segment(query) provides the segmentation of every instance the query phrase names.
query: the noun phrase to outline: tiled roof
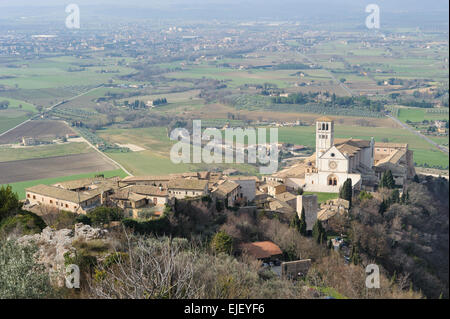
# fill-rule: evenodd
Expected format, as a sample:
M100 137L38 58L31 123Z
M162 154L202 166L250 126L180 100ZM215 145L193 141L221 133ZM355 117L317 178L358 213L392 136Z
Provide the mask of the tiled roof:
M289 177L295 177L304 178L307 165L307 163L300 163L284 169L272 175L274 177L282 178Z
M406 153L406 150L397 150L392 153L384 158L383 158L376 163L376 167L380 165L388 162L394 164L398 164L398 163Z
M189 179L184 179L180 178L178 179L174 179L169 181L168 185L168 189L185 189L204 190L206 186L207 187L208 183L209 182L205 180Z
M351 138L343 139L338 138L334 140L334 145L336 146L344 144L349 145L354 147L363 148L370 147L370 142L369 140L355 139Z
M167 196L168 194L167 189L159 189L161 188L155 186L141 185L131 185L133 186L128 186L124 188L132 192L143 195L163 196Z
M297 196L289 192L283 192L283 193L275 195L275 198L281 201L285 201L284 202L296 199L297 197Z
M352 146L347 144L342 144L338 146L337 145L337 149L343 153L347 154L349 156L353 156L358 153L361 149L357 147Z
M258 259L267 258L271 257L272 256L281 255L282 253L281 249L275 244L273 242L267 241L260 241L262 242L244 243L240 245L240 249L250 255Z
M388 148L407 148L408 146L408 144L406 143L391 143L379 142L375 142L375 147Z
M215 194L224 197L239 187L239 184L236 183L232 181L227 180L225 181L219 185L217 187L214 191Z
M330 118L325 116L323 116L318 118L317 117L316 122L331 122L334 120Z
M153 176L155 175L147 175L145 176L128 176L122 179L123 182L143 181L167 181L171 179L172 177L169 175Z
M82 192L77 192L57 187L53 186L46 185L40 184L27 188L26 191L56 199L68 201L74 203L79 203L85 201L94 197L98 195L106 189L98 189L90 191Z

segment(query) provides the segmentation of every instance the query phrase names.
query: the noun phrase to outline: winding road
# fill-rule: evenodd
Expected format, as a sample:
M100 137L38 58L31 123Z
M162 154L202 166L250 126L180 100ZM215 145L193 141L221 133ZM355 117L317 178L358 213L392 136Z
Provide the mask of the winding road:
M447 154L449 154L449 150L443 146L442 146L431 140L431 139L417 131L413 129L412 128L395 117L388 114L385 115L400 125L404 128L408 130L412 133L423 139L429 143L433 145L440 150Z

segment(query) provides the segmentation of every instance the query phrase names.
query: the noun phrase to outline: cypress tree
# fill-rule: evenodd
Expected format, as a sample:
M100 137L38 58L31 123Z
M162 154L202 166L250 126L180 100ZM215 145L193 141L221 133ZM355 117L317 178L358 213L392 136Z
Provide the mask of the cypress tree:
M294 228L298 231L300 231L300 220L297 213L295 213L294 216L291 221L290 226L290 227Z
M327 238L325 229L324 229L320 220L317 220L313 227L312 232L313 237L316 241L316 242L320 244L325 243Z
M340 190L339 195L339 197L348 201L351 206L352 196L352 181L349 177L344 183Z
M301 235L306 236L307 234L307 227L305 213L304 207L302 207L301 216L300 222L299 229Z
M386 187L390 189L394 189L395 187L395 181L392 174L391 170L388 170L386 173Z

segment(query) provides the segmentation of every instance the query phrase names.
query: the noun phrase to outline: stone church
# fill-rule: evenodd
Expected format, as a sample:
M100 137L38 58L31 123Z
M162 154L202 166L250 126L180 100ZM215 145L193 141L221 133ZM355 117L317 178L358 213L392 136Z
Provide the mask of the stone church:
M264 179L268 181L275 181L284 184L288 189L295 190L302 187L304 191L338 193L340 188L347 179L351 178L353 188L371 190L375 189L383 173L390 169L397 185L402 186L406 180L411 178L415 175L413 156L413 152L407 148L409 144L380 142L375 142L373 138L365 140L351 138L339 139L334 137L334 121L326 116L317 119L315 124L316 144L316 152L310 157L301 162L292 165Z

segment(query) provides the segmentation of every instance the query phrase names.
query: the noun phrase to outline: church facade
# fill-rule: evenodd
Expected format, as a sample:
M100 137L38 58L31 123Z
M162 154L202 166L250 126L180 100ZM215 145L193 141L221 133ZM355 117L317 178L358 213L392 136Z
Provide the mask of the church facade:
M307 191L337 193L345 181L350 177L354 189L360 189L362 185L363 181L371 182L376 180L377 178L373 170L374 162L374 147L375 143L373 138L369 141L357 139L334 139L334 121L326 117L322 117L316 120L316 146L315 161L310 163L306 169L303 189Z

